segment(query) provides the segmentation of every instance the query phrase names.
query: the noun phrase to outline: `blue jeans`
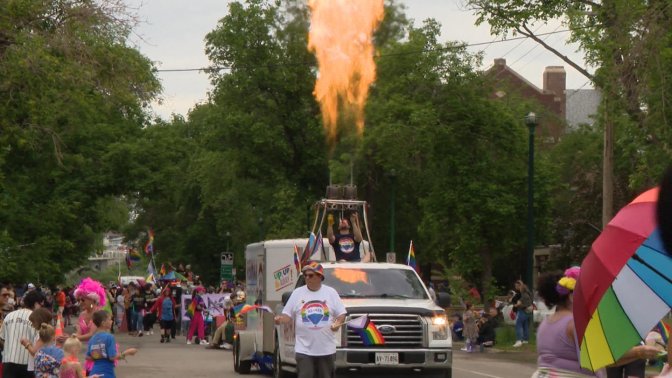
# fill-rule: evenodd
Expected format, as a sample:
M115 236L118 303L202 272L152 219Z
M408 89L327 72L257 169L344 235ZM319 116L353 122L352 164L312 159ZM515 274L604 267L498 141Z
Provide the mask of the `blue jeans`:
M529 321L530 314L529 314L523 310L517 310L515 329L516 333L517 340L524 341L529 341Z
M142 332L144 328L143 321L143 317L142 312L134 312L133 315L133 322L135 326L135 330L141 332Z

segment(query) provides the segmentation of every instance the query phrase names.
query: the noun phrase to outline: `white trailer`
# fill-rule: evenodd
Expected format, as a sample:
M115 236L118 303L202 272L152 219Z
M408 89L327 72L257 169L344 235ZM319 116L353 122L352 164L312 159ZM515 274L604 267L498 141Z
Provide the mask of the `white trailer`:
M246 270L246 304L262 304L274 309L281 307L282 294L293 290L296 284L298 276L294 263L294 248L296 244L302 253L308 239L284 239L280 240L271 240L250 244L246 248L245 252ZM272 355L274 351L274 327L273 314L253 311L246 314L246 329L235 332L234 339L234 371L243 374L249 373L252 365L257 364L264 371L266 363L272 364ZM327 239L323 238L325 253L333 259L334 253Z

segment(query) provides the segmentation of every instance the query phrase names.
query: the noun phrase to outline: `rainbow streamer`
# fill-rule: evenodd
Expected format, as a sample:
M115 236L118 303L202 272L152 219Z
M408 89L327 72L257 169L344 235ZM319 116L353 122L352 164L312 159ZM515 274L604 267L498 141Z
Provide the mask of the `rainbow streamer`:
M412 240L411 239L407 260L407 265L411 267L417 272L419 272L419 270L416 259L414 245Z
M380 345L386 344L384 338L373 322L367 317L365 322L363 322L361 329L358 325L352 324L348 324L349 328L359 335L362 341L365 346Z
M302 266L301 264L299 247L295 244L294 247L294 257L293 255L294 263L295 267L297 271L297 275L300 275Z
M159 275L162 276L166 275L166 271L165 264L162 263L162 264L160 268Z
M148 240L146 244L144 250L147 256L152 255L154 251L153 244L154 238L154 234L153 230L149 229L148 232Z
M667 345L670 335L670 326L661 320L655 327L655 331L659 333L662 337L663 341L663 343Z

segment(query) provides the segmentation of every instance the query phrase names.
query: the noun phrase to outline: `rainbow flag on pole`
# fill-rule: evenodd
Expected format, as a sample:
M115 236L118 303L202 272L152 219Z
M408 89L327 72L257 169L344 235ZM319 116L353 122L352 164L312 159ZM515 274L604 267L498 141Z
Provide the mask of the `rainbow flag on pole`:
M297 271L297 275L300 275L302 267L299 248L295 243L294 245L294 254L293 258L295 267Z
M349 328L359 335L362 341L365 346L378 345L384 345L385 343L384 338L373 322L369 318L367 315L363 315L346 323Z
M410 242L409 250L407 258L407 265L412 267L415 271L419 273L419 269L417 264L414 246L412 239Z
M154 250L153 245L154 237L154 233L152 229L148 229L148 240L146 244L144 249L145 253L149 256L153 254Z

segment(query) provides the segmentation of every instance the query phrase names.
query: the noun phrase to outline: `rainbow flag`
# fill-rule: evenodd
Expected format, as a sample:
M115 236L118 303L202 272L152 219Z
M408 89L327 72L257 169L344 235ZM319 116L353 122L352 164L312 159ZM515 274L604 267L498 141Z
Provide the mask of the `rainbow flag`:
M141 259L141 255L135 248L131 248L128 253L127 255L128 255L131 261L136 262L140 261Z
M148 232L148 240L144 248L145 253L149 256L149 255L153 254L154 250L153 245L154 238L154 234L153 230L149 229Z
M309 238L305 248L304 249L303 254L301 260L302 265L306 263L310 258L316 246L316 240L317 242L316 236L312 231L309 236Z
M294 263L295 267L297 271L297 276L300 275L302 266L301 264L299 247L295 244L294 247L294 257L293 255Z
M255 306L247 304L241 304L233 307L234 316L237 317L246 313L253 310L257 309L259 306L255 305Z
M360 336L362 341L365 346L380 345L384 345L385 343L384 338L373 322L365 315L347 322L347 326Z
M195 312L196 306L195 301L192 301L187 308L186 312L187 318L188 316L191 320L193 317Z
M659 333L662 336L663 342L666 346L670 336L670 326L661 320L660 322L658 322L655 328L655 331Z
M166 275L166 271L165 264L162 263L162 264L160 268L159 275L162 276Z
M419 270L416 259L414 245L412 240L411 240L409 248L409 250L407 258L407 265L412 267L415 271L419 273Z

